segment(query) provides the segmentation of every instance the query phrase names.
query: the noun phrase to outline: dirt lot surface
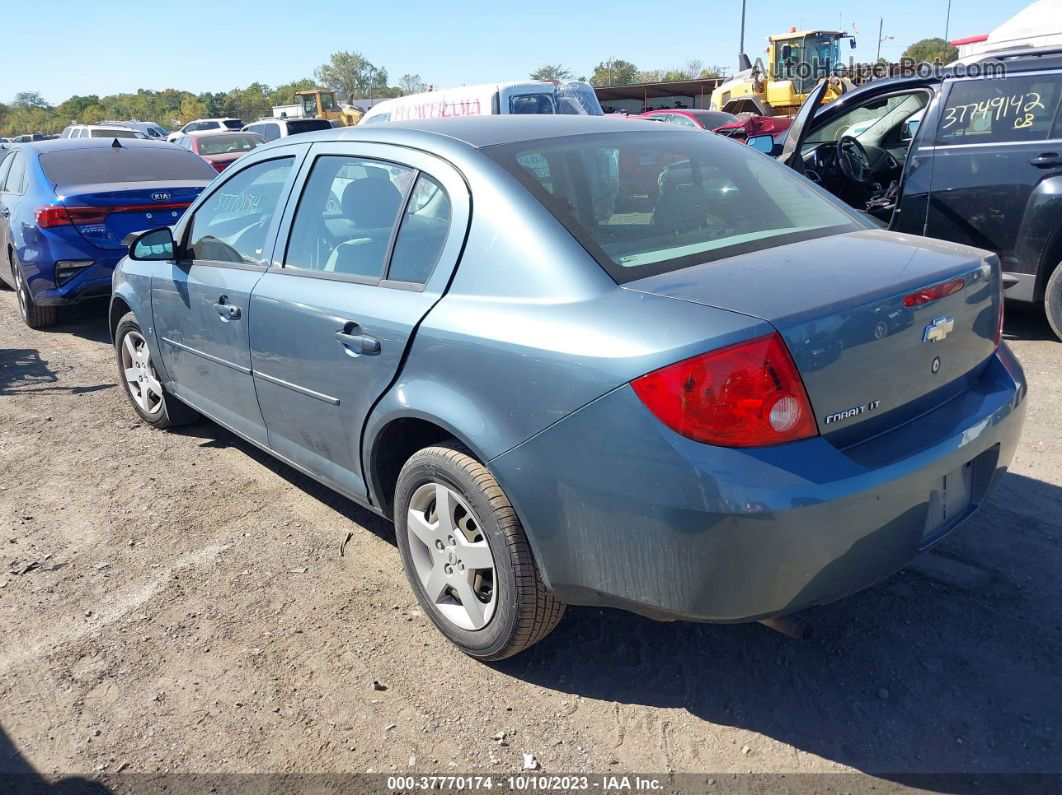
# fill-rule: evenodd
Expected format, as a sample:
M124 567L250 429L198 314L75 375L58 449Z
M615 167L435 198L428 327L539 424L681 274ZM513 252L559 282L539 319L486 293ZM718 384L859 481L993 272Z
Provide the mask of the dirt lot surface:
M120 389L102 311L82 308L54 330L31 332L19 322L12 292L2 292L0 307L0 771L35 771L49 780L76 773L108 779L117 772L519 771L530 752L546 772L817 772L853 770L882 774L924 771L1061 772L1062 553L1062 346L1035 315L1014 311L1007 332L1031 382L1025 434L1011 473L973 520L913 566L864 593L810 612L817 635L797 642L759 625L722 626L656 623L617 611L571 609L554 635L519 658L488 666L465 657L434 631L406 585L390 525L286 468L208 421L162 433L139 423ZM341 558L340 542L354 533Z

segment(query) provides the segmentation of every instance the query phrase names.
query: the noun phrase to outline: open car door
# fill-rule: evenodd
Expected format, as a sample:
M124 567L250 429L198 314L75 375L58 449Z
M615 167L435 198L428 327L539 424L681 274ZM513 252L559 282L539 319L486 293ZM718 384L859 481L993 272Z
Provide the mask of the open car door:
M811 91L799 110L786 136L781 153L777 159L802 174L805 170L803 159L801 155L802 145L808 133L811 129L813 120L822 106L822 99L828 87L828 81L823 80Z

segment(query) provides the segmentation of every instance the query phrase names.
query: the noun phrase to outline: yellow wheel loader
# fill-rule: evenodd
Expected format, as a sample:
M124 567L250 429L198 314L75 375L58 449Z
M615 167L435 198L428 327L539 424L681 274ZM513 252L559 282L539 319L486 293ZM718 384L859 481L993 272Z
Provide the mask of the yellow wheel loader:
M711 104L712 109L735 113L751 113L770 116L790 116L794 114L812 89L825 78L829 83L823 102L832 101L853 86L850 79L830 74L832 70L841 65L840 40L848 39L852 48L856 46L855 39L844 31L798 31L794 27L787 33L768 37L766 65L759 57L753 65L745 54L741 55L738 74L718 86L712 93Z

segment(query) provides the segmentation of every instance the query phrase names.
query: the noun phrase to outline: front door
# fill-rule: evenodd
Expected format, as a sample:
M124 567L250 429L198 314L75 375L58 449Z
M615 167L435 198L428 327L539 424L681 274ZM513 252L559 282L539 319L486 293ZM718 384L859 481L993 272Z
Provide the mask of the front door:
M248 327L251 290L265 272L279 220L279 211L290 190L296 168L294 155L260 161L232 173L196 209L184 228L177 261L164 266L152 277L152 300L154 325L164 366L170 381L166 386L177 396L229 428L260 444L266 444L266 435L252 380Z
M1055 122L1062 92L1062 72L1018 73L998 78L966 79L952 82L942 100L936 129L932 185L925 234L998 252L1005 270L1036 274L1040 251L1057 233L1058 213L1050 212L1044 229L1023 228L1023 220L1035 213L1037 197L1044 203L1055 200L1059 189L1050 178L1062 175L1062 131Z
M427 154L388 145L315 144L305 165L300 200L291 202L282 228L290 230L283 248L279 241L272 266L254 288L251 301L251 363L259 402L268 431L269 447L349 496L363 499L368 495L361 463L361 434L370 409L395 378L416 327L444 291L458 258L469 216L469 197L463 180L451 166Z

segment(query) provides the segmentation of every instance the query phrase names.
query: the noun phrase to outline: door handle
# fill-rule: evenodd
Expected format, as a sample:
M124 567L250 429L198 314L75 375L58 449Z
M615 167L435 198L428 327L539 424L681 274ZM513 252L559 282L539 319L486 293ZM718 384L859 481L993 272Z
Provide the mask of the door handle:
M231 304L226 296L219 297L218 302L214 304L214 308L218 313L221 319L226 322L229 320L239 319L241 316L241 311L240 307Z
M360 333L360 326L353 322L347 322L341 330L336 332L335 336L338 342L347 350L348 354L355 356L361 354L374 354L380 351L380 342L377 338Z
M1057 152L1046 152L1033 157L1028 161L1031 165L1042 168L1052 167L1062 165L1062 159Z

